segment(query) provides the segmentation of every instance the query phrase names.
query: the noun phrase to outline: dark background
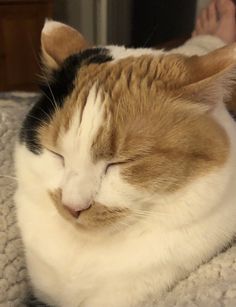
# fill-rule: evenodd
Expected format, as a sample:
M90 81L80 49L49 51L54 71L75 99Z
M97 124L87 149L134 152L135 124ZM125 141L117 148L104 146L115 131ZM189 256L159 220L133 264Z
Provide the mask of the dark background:
M0 91L9 91L14 90L33 91L38 90L38 76L40 73L40 35L45 19L50 18L64 22L80 30L93 45L110 44L123 45L135 47L175 47L180 44L191 35L194 25L196 6L196 0L107 0L107 25L106 42L102 42L100 28L105 20L102 14L99 14L102 2L97 0L0 0Z
M161 44L172 41L177 41L186 38L190 36L194 26L195 13L196 9L196 0L148 0L144 1L138 0L132 0L132 9L131 38L130 45L137 47L147 47Z

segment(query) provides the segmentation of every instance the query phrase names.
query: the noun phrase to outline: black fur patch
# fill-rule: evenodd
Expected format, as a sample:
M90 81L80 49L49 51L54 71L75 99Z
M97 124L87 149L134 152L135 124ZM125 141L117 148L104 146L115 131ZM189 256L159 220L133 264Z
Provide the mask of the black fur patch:
M92 48L71 56L66 59L60 69L53 71L49 82L45 83L41 86L42 94L41 98L39 100L30 111L24 120L20 135L20 141L25 142L28 149L35 154L40 154L42 149L37 136L37 129L42 123L49 122L56 108L60 108L63 106L65 99L74 89L74 81L77 73L80 67L94 63L102 63L113 60L107 48Z
M232 111L230 111L230 113L234 120L236 121L236 113Z

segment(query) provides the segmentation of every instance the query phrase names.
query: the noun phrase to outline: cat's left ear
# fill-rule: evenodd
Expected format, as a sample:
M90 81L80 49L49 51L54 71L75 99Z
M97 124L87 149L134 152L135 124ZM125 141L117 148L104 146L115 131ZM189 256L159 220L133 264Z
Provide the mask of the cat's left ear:
M191 68L191 73L193 76L191 82L181 88L181 96L197 103L202 110L211 110L220 101L224 101L232 95L234 85L236 85L236 44L233 44L216 50L203 56L189 58L189 64Z
M42 59L45 66L49 70L58 68L62 64L65 59L71 55L79 52L90 47L90 45L85 39L80 32L73 28L65 24L58 22L50 20L46 20L46 21L41 33L41 39Z

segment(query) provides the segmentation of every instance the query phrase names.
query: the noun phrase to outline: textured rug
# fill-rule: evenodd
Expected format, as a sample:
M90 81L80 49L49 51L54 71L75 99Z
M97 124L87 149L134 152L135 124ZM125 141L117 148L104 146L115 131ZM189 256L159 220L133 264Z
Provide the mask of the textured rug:
M0 307L21 307L46 306L37 301L32 295L27 277L27 271L24 263L23 250L18 229L16 223L13 200L13 195L16 187L16 183L14 178L13 155L14 145L20 124L24 118L25 114L37 99L37 95L33 94L15 93L2 93L0 96ZM223 306L232 307L236 307L236 243L217 256L208 263L201 266L186 279L181 282L173 289L159 302L158 307L219 307Z
M20 238L19 231L17 227L14 208L13 197L16 186L16 182L14 176L14 169L13 160L14 146L20 125L26 113L36 100L37 94L11 93L0 93L0 307L44 306L39 303L30 296L30 287L27 278L27 274L24 261L22 244Z

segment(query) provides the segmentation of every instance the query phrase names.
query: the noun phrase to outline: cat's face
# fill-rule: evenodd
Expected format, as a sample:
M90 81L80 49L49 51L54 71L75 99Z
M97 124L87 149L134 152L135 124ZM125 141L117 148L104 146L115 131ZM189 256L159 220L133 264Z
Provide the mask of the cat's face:
M208 98L198 93L203 89L191 85L196 81L201 81L205 74L192 69L196 59L190 59L176 55L144 54L136 55L121 49L122 58L115 60L113 48L92 48L71 56L51 73L50 80L43 88L44 94L26 119L21 134L21 140L35 157L37 171L43 173L42 180L60 214L82 227L92 229L121 223L125 220L135 221L135 217L140 217L142 212L151 212L153 207L158 205L158 199L177 192L223 164L227 160L228 142L224 129L211 117L211 105L199 102ZM211 92L211 86L206 83L206 89Z

